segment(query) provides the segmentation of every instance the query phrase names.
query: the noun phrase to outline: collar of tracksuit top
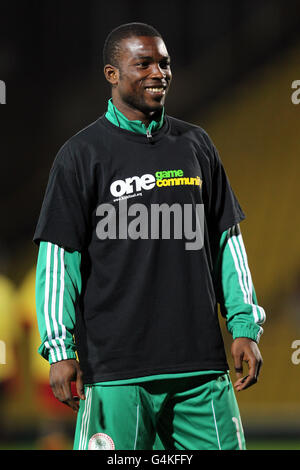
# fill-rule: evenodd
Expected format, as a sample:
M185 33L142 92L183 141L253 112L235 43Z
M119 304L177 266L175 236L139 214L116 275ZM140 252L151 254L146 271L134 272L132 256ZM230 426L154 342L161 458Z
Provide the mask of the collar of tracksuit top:
M161 116L158 121L152 120L147 128L142 121L136 120L130 120L125 117L114 105L111 97L108 102L108 108L105 117L113 124L123 129L134 132L134 133L150 135L161 128L164 122L164 118L165 112L163 107Z

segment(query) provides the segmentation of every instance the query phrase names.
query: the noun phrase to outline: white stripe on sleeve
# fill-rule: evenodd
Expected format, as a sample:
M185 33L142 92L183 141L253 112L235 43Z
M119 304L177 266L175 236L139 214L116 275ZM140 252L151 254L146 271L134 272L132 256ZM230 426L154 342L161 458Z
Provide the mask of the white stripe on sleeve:
M50 324L49 311L50 286L51 258L51 243L48 242L47 247L46 275L45 286L44 313L48 339L45 343L46 348L50 350L51 357L54 362L57 360L55 356L54 348L58 354L59 353L57 345L55 341L52 337L52 333Z
M54 260L53 269L52 290L52 294L51 315L53 324L54 332L54 336L53 343L55 347L57 354L57 358L59 362L61 360L61 356L60 351L55 340L59 338L59 334L58 327L56 317L56 301L57 285L57 281L58 259L58 246L54 244Z
M60 341L62 348L63 359L67 359L66 349L65 346L64 341L66 338L66 328L64 324L63 323L63 303L64 299L65 277L64 255L64 249L62 248L61 247L60 252L61 270L60 281L60 285L59 306L59 323L61 327L62 335L60 339Z
M256 324L260 325L264 322L265 318L265 314L263 308L256 305L253 301L253 288L252 279L249 267L246 253L243 241L241 234L236 235L231 235L228 239L228 244L234 263L235 268L238 276L239 283L243 296L245 304L251 305L252 309L253 317ZM263 330L260 328L261 329L258 334L259 338Z

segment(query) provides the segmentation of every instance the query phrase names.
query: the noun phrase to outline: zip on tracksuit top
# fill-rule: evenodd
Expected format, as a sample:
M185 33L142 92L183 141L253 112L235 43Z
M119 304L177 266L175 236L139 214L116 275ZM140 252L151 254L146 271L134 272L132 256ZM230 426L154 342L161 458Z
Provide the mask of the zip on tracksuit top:
M74 338L76 327L76 309L81 298L83 286L82 277L82 254L80 250L69 249L60 243L54 243L54 238L38 237L39 247L36 281L36 300L38 324L41 338L41 345L38 352L51 364L65 359L77 358L77 347ZM225 230L217 237L213 262L213 274L216 297L221 307L222 314L226 319L227 327L234 339L240 337L248 337L258 342L263 331L261 326L265 320L265 312L258 304L250 273L245 249L239 226L236 222ZM165 371L152 372L134 375L129 373L127 377L116 374L110 379L109 374L99 380L94 380L92 375L87 374L84 382L98 384L120 384L141 382L156 379L188 376L200 374L217 373L226 370L227 363L215 362L216 367L208 367L201 368L185 366L174 369L167 367ZM130 121L109 101L108 110L105 116L108 121L115 126L133 133L150 135L161 128L164 122L164 109L159 121L152 121L148 129L139 121ZM101 356L101 345L99 345L99 356ZM105 329L105 322L100 327Z

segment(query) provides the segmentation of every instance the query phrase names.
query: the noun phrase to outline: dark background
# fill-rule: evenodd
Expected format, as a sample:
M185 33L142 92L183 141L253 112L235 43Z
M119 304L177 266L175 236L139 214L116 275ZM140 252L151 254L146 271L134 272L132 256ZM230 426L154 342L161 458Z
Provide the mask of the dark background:
M106 1L91 0L78 2L70 0L37 1L36 0L1 2L0 54L1 78L7 84L7 106L1 108L1 140L0 144L1 160L1 240L9 254L23 248L24 241L32 236L50 166L59 146L71 135L104 112L109 94L109 89L103 76L102 49L105 38L112 28L129 21L142 21L154 25L164 37L171 57L174 79L167 103L167 113L186 120L197 113L200 119L208 110L209 106L250 74L255 74L258 67L281 53L300 37L299 1L191 1L153 1L149 2L131 1L114 1L113 5Z
M299 63L300 53L300 2L273 0L223 0L123 1L24 0L0 3L0 79L6 82L7 104L0 106L0 186L1 194L0 269L16 286L16 298L24 280L36 261L37 249L31 242L53 159L60 146L71 136L105 112L110 90L103 76L102 47L107 34L115 27L125 22L140 21L153 25L164 37L172 62L173 81L166 105L167 114L201 125L207 130L217 145L233 185L248 216L245 228L246 244L258 283L258 293L271 323L273 313L279 331L294 331L294 336L286 335L285 364L292 368L292 388L287 395L284 386L273 400L272 377L278 374L278 360L263 365L269 372L259 392L245 392L240 404L251 436L265 436L270 439L283 435L298 439L300 427L294 417L300 415L300 404L296 394L296 368L290 362L290 343L297 338L299 323L286 324L286 318L278 306L278 298L298 297L298 264L284 261L299 255L297 245L299 221L297 193L290 191L294 171L283 177L287 191L279 184L283 173L292 165L298 171L296 160L299 155L299 109L291 101L291 81L300 78ZM289 194L277 211L268 204L266 213L257 216L257 211L263 203L277 194L271 183L276 177L281 191ZM270 240L287 230L284 219L287 207L293 218L287 235L278 239L274 249L267 251L261 246L262 240ZM266 357L273 357L274 337L270 332L261 348ZM247 153L250 149L253 156L262 154L262 160L270 162L266 170L258 163L254 171ZM283 256L278 265L274 265L282 242L288 254L291 231L293 235L290 256ZM22 348L27 349L23 356L30 360L26 335L22 329ZM20 408L26 430L28 417L20 400ZM262 424L258 415L265 411L268 418ZM279 154L265 143L273 140ZM30 400L29 378L24 387ZM256 402L261 406L255 420ZM11 427L4 436L15 435ZM11 404L15 419L19 414ZM278 419L273 422L274 412L278 412ZM274 278L274 270L283 275ZM268 108L266 119L261 118ZM29 328L37 328L33 322ZM268 399L264 390L269 390ZM292 130L293 138L287 133Z

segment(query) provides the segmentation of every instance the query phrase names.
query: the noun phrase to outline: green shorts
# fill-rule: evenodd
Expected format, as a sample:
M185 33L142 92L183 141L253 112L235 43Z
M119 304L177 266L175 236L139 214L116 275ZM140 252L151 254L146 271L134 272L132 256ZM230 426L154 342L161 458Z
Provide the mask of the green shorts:
M240 416L232 384L228 373L218 375L202 376L183 378L157 380L131 385L90 385L85 387L86 400L81 400L77 419L74 444L74 450L164 450L168 449L187 450L245 450L245 440Z

